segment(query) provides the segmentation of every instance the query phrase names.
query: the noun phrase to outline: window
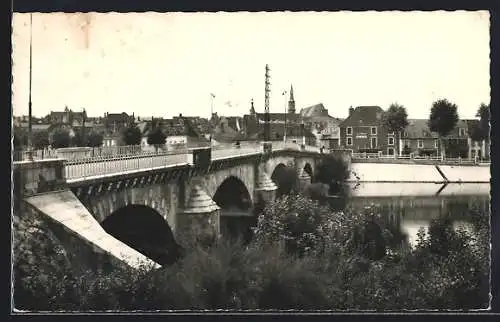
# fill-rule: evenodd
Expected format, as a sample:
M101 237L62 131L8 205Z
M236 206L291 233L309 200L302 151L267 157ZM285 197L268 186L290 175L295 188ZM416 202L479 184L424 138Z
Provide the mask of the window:
M372 149L377 147L377 139L376 137L372 137L370 141L371 141L370 144L371 142L371 147Z
M348 146L352 146L352 137L347 137L346 144Z
M438 140L434 140L434 148L438 148Z
M394 131L389 131L391 132L388 132L389 137L390 136L394 136L395 135Z
M408 137L408 132L406 131L403 132L403 137Z
M393 146L394 144L394 137L388 137L388 145Z
M467 136L466 135L466 129L464 128L459 128L459 137Z
M394 154L394 148L390 147L387 149L387 154L391 156L395 155Z
M347 134L348 135L352 135L353 131L352 132L352 127L348 127L346 128Z
M423 148L424 144L423 146L423 140L418 140L417 143L418 148Z
M371 135L377 135L377 127L371 127Z

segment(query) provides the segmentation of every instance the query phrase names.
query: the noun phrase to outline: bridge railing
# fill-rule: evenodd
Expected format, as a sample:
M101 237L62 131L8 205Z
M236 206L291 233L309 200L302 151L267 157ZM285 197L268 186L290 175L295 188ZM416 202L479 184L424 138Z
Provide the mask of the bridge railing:
M384 155L380 153L352 153L352 159L355 160L378 159L381 160L411 160L417 162L424 162L433 161L437 163L444 164L451 164L464 165L479 164L478 160L465 158L443 158L439 156L420 156L412 154L402 155Z
M58 158L57 151L58 150L50 149L39 149L41 150L36 150L32 151L32 156L34 160L38 160L53 159ZM16 150L12 152L13 160L14 161L25 161L29 159L29 152L25 150Z
M187 150L184 154L174 153L156 153L144 154L133 156L124 156L104 157L84 159L74 160L66 160L64 168L66 180L71 180L110 175L135 171L146 171L150 169L158 168L168 166L187 164Z
M150 152L144 152L134 155L105 155L75 159L69 159L65 160L65 176L67 180L71 180L84 179L90 177L94 177L110 175L132 171L142 171L154 168L178 165L188 164L189 156L193 153L193 149L184 149L183 150ZM212 160L215 160L247 155L257 154L262 152L262 143L257 142L241 144L238 149L233 145L225 145L216 149L212 149ZM280 143L275 145L273 141L273 150L291 149L298 150L301 148L296 144ZM316 147L306 147L306 151L311 151L320 152Z

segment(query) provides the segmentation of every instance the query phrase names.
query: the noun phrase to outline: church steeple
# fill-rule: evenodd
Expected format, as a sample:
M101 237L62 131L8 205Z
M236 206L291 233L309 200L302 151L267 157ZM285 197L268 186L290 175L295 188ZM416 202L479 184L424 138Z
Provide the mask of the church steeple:
M250 114L250 115L254 115L256 114L254 106L254 101L252 97L251 101Z
M293 92L293 87L291 84L290 95L288 105L288 113L291 114L295 114L295 104Z

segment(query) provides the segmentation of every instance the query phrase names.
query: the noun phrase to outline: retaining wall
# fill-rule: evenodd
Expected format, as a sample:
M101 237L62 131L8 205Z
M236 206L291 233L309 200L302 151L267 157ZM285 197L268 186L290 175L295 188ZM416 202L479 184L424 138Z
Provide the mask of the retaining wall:
M355 182L398 182L421 183L478 183L490 183L490 167L474 166L424 165L420 164L402 164L380 163L365 163L357 162L350 165L351 175L348 181Z

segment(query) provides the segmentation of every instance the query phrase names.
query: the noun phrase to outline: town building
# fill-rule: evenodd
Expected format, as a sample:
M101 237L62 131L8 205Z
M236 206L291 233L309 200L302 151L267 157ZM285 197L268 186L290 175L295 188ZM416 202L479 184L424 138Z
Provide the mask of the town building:
M209 145L209 141L204 134L201 134L198 128L202 128L207 126L208 120L203 121L203 119L198 117L185 117L181 114L171 119L153 118L150 120L139 122L138 126L142 133L141 146L144 148L148 148L147 138L156 126L160 127L166 137L164 149L171 150Z
M231 143L239 141L246 140L246 133L244 125L244 121L243 117L235 116L218 116L217 113L213 113L211 118L210 123L213 124L213 129L211 133L211 137L214 143Z
M82 112L76 112L66 106L63 112L56 111L56 112L51 111L50 114L46 117L48 122L51 124L62 124L69 125L78 124L80 125L84 123L87 117L87 114L84 108Z
M305 124L304 120L300 114L296 113L293 86L291 86L288 104L288 109L286 113L269 113L270 131L270 141L277 141L301 144L304 137L307 145L315 145L316 137ZM243 122L247 139L261 141L265 139L265 133L264 129L265 119L265 113L256 113L253 100L252 98L251 104L250 113L243 116Z
M301 109L300 114L305 123L305 127L310 129L316 138L316 145L334 149L339 147L340 143L340 128L339 126L342 121L341 119L335 118L329 115L328 111L321 102L318 104Z
M439 135L435 132L431 132L428 126L428 120L424 119L408 119L408 125L402 133L400 143L400 147L403 154L413 153L415 155L423 156L427 155L434 156L442 155L440 151L441 147ZM445 144L445 152L447 157L468 157L471 155L468 131L468 122L464 120L459 120L454 128L446 137L442 138L443 144Z
M353 150L355 152L365 152L376 153L381 152L388 155L393 155L398 154L395 133L387 131L383 124L383 111L381 107L377 106L359 106L350 111L350 115L340 123L340 147Z
M134 114L130 115L124 112L120 113L105 113L104 116L103 123L105 128L112 133L117 133L122 131L131 124L135 122Z

